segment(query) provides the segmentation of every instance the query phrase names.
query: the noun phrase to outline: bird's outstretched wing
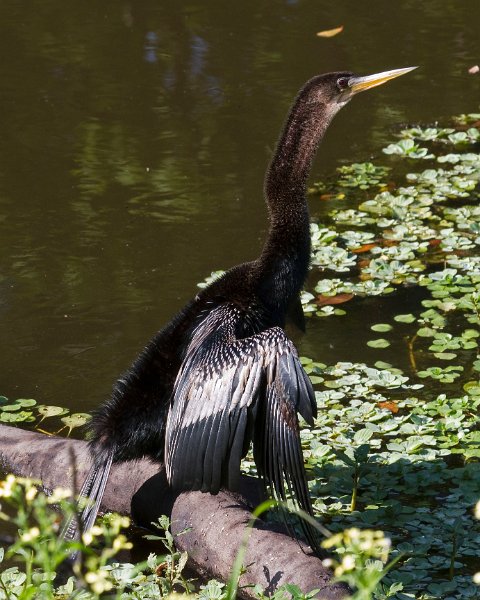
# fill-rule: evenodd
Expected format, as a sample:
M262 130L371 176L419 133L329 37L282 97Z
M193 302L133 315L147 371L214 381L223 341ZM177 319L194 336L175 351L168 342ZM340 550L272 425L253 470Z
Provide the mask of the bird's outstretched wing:
M175 384L172 404L167 422L165 451L167 475L174 489L198 489L216 494L223 485L234 490L240 471L240 463L253 437L255 462L266 485L277 499L285 500L287 488L291 493L295 505L312 515L312 509L304 469L297 412L311 425L316 414L316 404L312 386L300 363L296 350L281 328L273 327L255 335L239 339L235 335L235 326L241 315L239 309L228 303L215 309L196 327ZM318 549L315 532L310 526L304 524L303 529L311 546Z

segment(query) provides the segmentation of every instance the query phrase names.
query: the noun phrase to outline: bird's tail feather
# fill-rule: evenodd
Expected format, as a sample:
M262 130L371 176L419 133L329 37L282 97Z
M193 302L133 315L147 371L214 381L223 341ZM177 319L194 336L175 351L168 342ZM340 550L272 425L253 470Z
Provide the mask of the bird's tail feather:
M113 458L113 451L110 451L108 454L100 459L96 459L90 469L79 493L75 512L63 525L60 536L67 541L75 541L80 539L81 533L87 531L93 526L100 507L110 472Z

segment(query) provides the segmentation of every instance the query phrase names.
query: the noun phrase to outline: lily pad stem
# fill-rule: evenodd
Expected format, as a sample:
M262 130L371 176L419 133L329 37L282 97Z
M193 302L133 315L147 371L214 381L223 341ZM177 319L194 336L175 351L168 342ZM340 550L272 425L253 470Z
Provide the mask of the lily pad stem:
M360 477L358 465L356 465L353 477L353 486L351 500L350 508L350 512L354 512L356 510L357 504L358 486Z
M411 338L407 337L407 344L410 364L412 369L415 374L417 374L417 366L414 353L414 344L418 336L419 335L415 334Z
M453 580L454 576L455 566L455 562L457 550L457 532L454 530L452 534L452 549L450 558L449 575L449 580Z

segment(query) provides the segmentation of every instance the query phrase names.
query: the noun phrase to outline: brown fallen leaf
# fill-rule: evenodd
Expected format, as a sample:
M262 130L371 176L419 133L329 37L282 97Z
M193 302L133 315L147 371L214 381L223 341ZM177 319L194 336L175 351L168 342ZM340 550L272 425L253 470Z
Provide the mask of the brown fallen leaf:
M367 258L363 258L358 261L357 265L360 270L364 269L370 265L371 259ZM364 273L363 273L359 276L365 279L371 279L370 275L368 275Z
M395 402L389 401L383 401L385 402L380 402L376 405L380 408L383 408L388 410L394 414L399 412L399 408Z
M399 245L399 241L397 240L387 239L383 239L381 245L388 247L398 246Z
M319 306L340 304L351 300L355 295L347 293L342 293L334 296L327 296L321 294L317 296L317 303Z
M475 65L468 69L468 73L471 74L476 74L480 72L480 68L479 65Z
M352 253L359 254L367 252L373 248L377 246L377 244L375 243L366 243L359 247L352 249Z
M321 31L316 34L319 37L328 38L333 37L337 35L343 31L344 26L342 24L342 26L328 30Z

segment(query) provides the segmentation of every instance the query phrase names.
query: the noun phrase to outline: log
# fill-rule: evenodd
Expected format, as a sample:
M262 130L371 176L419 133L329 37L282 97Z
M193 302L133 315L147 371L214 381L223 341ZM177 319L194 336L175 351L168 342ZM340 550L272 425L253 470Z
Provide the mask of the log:
M246 525L251 517L251 509L261 501L262 495L257 480L242 475L240 494L222 490L216 496L195 491L174 495L169 488L163 466L144 459L114 465L106 489L102 505L103 509L130 515L137 524L147 526L164 513L171 517L173 533L178 550L188 552L190 567L203 576L227 581L234 561L243 539ZM304 592L319 589L318 597L324 600L335 600L348 597L348 587L331 581L331 574L320 559L310 554L307 546L298 543L287 535L258 519L252 530L243 564L249 567L240 580L240 586L261 585L266 594L271 594L284 583L297 584ZM45 435L0 424L0 468L7 472L40 480L46 489L60 487L78 490L91 464L86 442ZM247 588L239 590L239 597L247 599L254 598L253 592ZM188 528L189 532L178 535Z

